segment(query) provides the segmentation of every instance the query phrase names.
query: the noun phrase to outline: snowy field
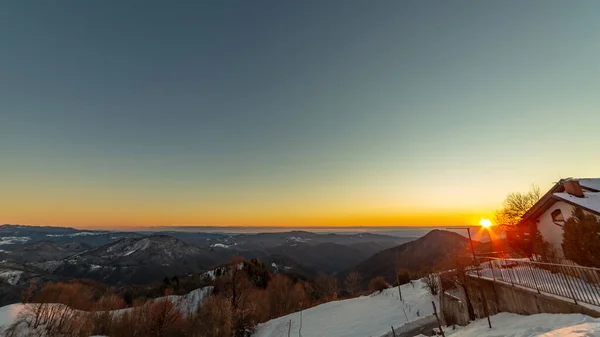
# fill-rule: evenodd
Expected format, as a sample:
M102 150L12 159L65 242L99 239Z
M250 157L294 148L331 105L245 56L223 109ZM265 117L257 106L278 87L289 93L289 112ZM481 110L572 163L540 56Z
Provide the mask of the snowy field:
M325 303L302 311L302 325L299 312L280 317L258 325L253 337L276 337L287 336L291 320L291 336L299 336L301 327L301 337L319 337L323 336L332 337L379 337L391 331L391 326L399 327L407 323L433 314L433 309L431 301L435 301L437 306L437 298L429 294L427 290L423 289L421 281L413 281L414 285L408 284L401 286L404 302L400 301L397 287L384 290L383 292L351 299Z
M587 316L580 314L540 314L525 316L508 313L500 313L490 317L493 328L489 329L488 324L486 319L481 319L474 322L465 327L457 327L457 331L450 328L444 328L447 337L559 337L600 337L600 319Z

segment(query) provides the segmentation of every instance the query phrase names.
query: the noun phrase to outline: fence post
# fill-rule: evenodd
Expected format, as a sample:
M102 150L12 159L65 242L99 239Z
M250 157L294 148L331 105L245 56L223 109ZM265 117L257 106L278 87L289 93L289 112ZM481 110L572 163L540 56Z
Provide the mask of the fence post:
M290 318L288 332L288 337L290 337L291 331L292 320Z
M441 323L439 318L435 304L435 303L433 300L432 302L434 313L435 316L438 324L439 329L443 337L445 337L444 331L442 329Z
M393 335L393 337L396 337L395 331L392 325L391 327Z
M494 273L494 270L492 265L492 261L490 258L489 263L491 272L494 283L496 280Z

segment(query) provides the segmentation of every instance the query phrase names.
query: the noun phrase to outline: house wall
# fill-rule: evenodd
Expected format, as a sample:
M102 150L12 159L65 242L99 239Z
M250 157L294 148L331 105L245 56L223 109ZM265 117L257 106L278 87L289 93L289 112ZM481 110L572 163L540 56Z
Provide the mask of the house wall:
M551 214L554 210L559 209L561 210L565 221L570 217L574 207L571 205L562 201L557 201L542 214L537 220L537 227L544 239L554 246L559 255L564 255L562 250L563 232L563 228L557 225L553 222Z

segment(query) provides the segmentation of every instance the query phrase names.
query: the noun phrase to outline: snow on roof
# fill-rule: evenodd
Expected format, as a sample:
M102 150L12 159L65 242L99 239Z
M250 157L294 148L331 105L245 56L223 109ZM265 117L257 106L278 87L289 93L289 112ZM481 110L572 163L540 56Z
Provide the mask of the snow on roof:
M600 178L586 178L584 179L577 179L582 187L592 189L598 191L600 191Z
M563 192L561 193L554 193L554 197L555 196L565 201L575 205L580 206L585 209L600 214L600 192L584 192L584 197L582 198L576 197L568 193Z

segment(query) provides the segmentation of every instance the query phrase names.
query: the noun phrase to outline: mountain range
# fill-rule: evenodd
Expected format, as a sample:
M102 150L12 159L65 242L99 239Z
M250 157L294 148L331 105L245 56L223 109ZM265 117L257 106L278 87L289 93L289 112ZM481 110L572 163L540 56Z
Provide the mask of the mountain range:
M85 278L111 285L142 285L161 281L164 277L200 275L204 272L225 264L234 256L249 259L257 258L262 261L272 273L284 273L296 278L313 279L320 273L335 275L342 281L351 271L359 271L365 284L374 276L383 276L391 282L396 278L396 270L424 271L431 269L446 257L464 253L468 240L453 232L435 230L420 238L405 238L369 233L347 234L319 234L302 231L271 233L243 234L173 232L150 233L135 232L81 231L69 228L10 226L0 226L0 280L11 289L6 296L14 300L16 294L27 288L29 283L36 280L41 281Z

